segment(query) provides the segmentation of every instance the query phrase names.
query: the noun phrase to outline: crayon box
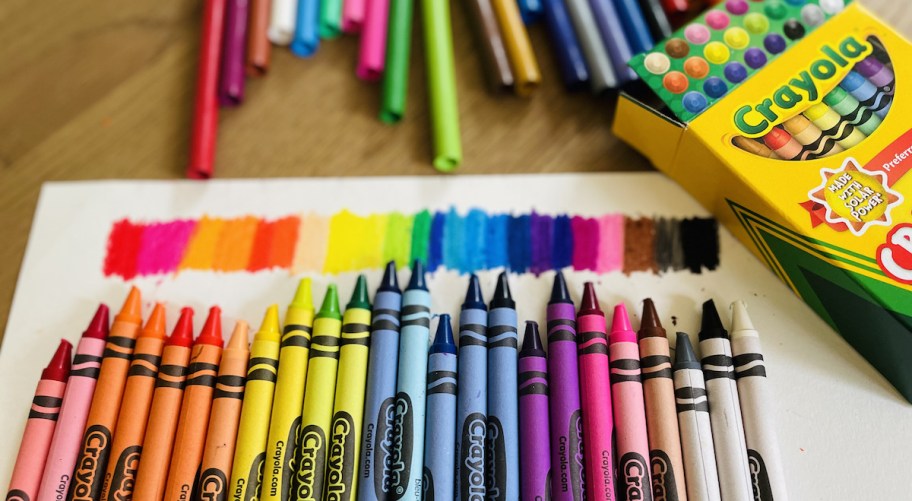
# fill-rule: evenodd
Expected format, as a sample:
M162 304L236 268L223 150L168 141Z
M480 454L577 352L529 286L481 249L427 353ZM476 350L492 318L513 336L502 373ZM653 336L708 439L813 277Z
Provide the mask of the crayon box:
M912 172L912 65L908 59L912 45L858 4L839 0L727 0L629 63L641 77L640 87L621 93L613 131L694 196L803 300L887 378L907 400L912 401Z

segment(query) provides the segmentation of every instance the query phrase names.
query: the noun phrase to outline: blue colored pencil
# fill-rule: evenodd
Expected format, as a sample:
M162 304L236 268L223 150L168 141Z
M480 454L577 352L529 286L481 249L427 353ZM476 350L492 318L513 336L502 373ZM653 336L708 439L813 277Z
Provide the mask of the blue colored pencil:
M485 440L487 425L487 328L488 316L478 277L471 274L465 300L461 308L459 323L458 379L456 450L457 465L456 478L457 499L485 499Z
M319 47L320 42L319 33L319 22L320 0L298 0L294 38L292 40L290 46L291 51L296 55L300 57L309 57L313 55Z
M517 314L514 301L510 291L507 272L499 274L488 317L488 427L486 452L494 454L486 462L488 483L486 490L489 499L519 499L519 447L517 367Z
M654 45L654 41L651 34L643 13L637 1L638 0L613 0L629 43L632 49L635 54L647 51L652 49Z
M455 499L455 441L456 431L457 357L450 316L442 313L439 318L435 339L430 349L428 358L427 415L425 462L423 482L424 500L448 500Z
M543 13L548 30L552 39L552 45L555 51L565 87L569 90L576 90L586 86L590 77L588 67L574 28L563 0L542 0Z
M522 20L523 20L524 24L529 25L535 23L541 18L543 9L541 0L518 0L518 4Z

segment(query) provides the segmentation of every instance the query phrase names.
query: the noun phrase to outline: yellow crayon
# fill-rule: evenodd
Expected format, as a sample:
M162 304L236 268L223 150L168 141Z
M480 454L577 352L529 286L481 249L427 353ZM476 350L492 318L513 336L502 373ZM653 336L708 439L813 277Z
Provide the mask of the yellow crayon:
M329 439L330 445L325 477L325 499L354 500L357 489L357 461L359 457L370 339L371 308L365 275L358 276L355 289L343 315L338 372L336 382L334 407Z
M339 346L341 330L341 317L337 290L335 284L329 284L322 305L315 319L308 371L309 375L305 390L296 460L296 474L295 483L296 491L291 495L298 501L323 501L324 470L328 449L327 445L328 431L332 420L333 402L339 353Z
M858 129L849 123L843 120L841 116L826 104L818 103L808 108L803 113L812 123L822 130L824 136L829 137L836 141L843 149L847 150L861 143L867 136Z
M259 499L263 501L287 501L291 493L291 486L294 473L294 460L303 401L314 312L312 301L310 279L302 279L293 299L287 310L281 343L279 361L272 412L266 449L265 472Z
M260 328L254 337L250 353L244 397L239 426L230 482L228 491L233 499L245 500L258 498L259 491L264 470L263 466L266 458L266 448L279 359L281 336L279 330L278 305L272 305L267 310Z

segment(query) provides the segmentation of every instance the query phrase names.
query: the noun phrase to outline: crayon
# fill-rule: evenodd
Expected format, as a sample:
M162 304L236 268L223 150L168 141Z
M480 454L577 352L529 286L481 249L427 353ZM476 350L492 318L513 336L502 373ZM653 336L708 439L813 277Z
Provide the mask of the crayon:
M333 39L338 37L342 32L343 0L321 0L320 4L319 23L319 34L321 39Z
M858 73L851 70L839 85L842 88L848 92L859 101L862 106L871 110L882 119L886 118L892 105L893 96L879 89Z
M661 324L653 301L647 297L644 303L640 329L637 333L640 353L652 477L653 495L655 499L668 499L687 500L687 495L684 467L675 401L675 393L669 344L665 330Z
M583 52L563 0L542 0L543 14L552 42L552 46L555 51L565 87L569 90L576 90L584 86L589 81L589 72Z
M533 24L541 18L543 13L543 8L541 0L519 0L518 5L520 12L521 18L524 24L529 25Z
M271 0L250 0L246 53L246 76L254 78L264 76L268 70L271 54L271 45L267 34L269 29L271 10Z
M503 92L513 87L514 79L504 40L493 7L492 0L472 0L467 4L471 23L474 27L475 37L480 48L484 68L488 82L492 90L496 92Z
M671 36L673 30L668 18L661 4L660 0L639 0L639 4L646 20L654 40L662 40Z
M487 496L496 499L518 499L520 485L518 414L517 351L517 315L515 303L510 290L507 271L499 273L493 297L489 307L487 337L487 373L488 387L486 452L491 454L485 461L488 484L486 488Z
M779 156L763 143L761 142L746 138L742 136L735 136L732 141L734 145L746 152L772 159L781 159Z
M5 499L26 501L36 499L59 415L71 367L72 344L65 340L61 340L50 362L43 370L35 392L15 463Z
M365 14L367 7L367 0L345 0L342 7L341 29L343 33L356 35L360 33L365 19Z
M238 428L237 442L233 460L229 485L229 494L242 501L258 498L266 460L266 447L279 359L280 341L278 305L272 305L267 309L259 330L255 335L250 350L250 358L247 368L244 396Z
M835 141L844 149L849 149L861 143L867 136L846 121L843 120L841 116L824 103L818 103L810 107L803 112L803 115L815 125L820 128L824 137L829 138Z
M193 338L193 310L186 307L181 310L180 317L164 347L154 390L152 402L142 444L142 455L133 491L133 501L160 501L163 496L177 423L180 413L182 399Z
M422 0L422 11L426 56L428 96L430 104L431 126L434 150L433 165L439 170L445 172L453 170L460 164L462 155L461 149L454 58L449 3L436 0Z
M841 115L844 120L854 126L864 134L870 136L882 123L882 119L869 109L861 105L858 100L841 87L836 87L824 97L823 101L835 111Z
M227 0L204 0L203 5L202 24L195 87L187 176L192 179L207 179L213 175L216 147L219 108L218 103L219 70L223 45L223 32Z
M358 485L357 465L360 449L360 441L363 419L365 389L369 356L371 308L365 275L359 275L354 291L343 315L336 386L329 440L329 456L326 468L325 498L340 501L354 501Z
M385 64L382 82L380 120L386 123L396 123L404 117L407 97L410 54L412 22L413 0L390 0L389 4L387 34Z
M293 496L299 501L319 501L323 500L326 461L329 451L327 443L330 439L333 407L339 352L342 319L336 284L330 284L327 289L320 309L315 317L301 418L298 447L296 453L296 469Z
M274 44L282 46L288 46L292 41L295 35L298 5L298 0L271 0L271 9L267 37Z
M71 487L67 497L68 501L85 501L98 500L100 496L120 407L136 341L141 325L141 295L138 288L132 287L119 313L115 316L108 336L98 377L82 440Z
M681 447L685 465L685 474L688 500L721 501L721 497L706 390L701 365L695 354L688 335L678 331L676 339L676 355L673 371L676 405L681 441Z
M643 13L637 0L612 0L615 4L626 36L632 48L634 53L640 53L648 51L654 47L654 41L650 32Z
M245 385L245 377L249 360L248 324L241 320L236 322L234 329L222 353L213 395L209 420L200 468L199 479L195 488L197 499L224 501L237 493L228 489L228 481L232 474L231 469L235 451L239 422L242 409Z
M384 274L376 294L373 306L367 381L364 406L364 423L358 473L359 477L358 501L385 500L389 496L392 440L395 413L396 375L398 362L401 295L396 273L396 264L391 260L386 266Z
M220 70L218 99L221 106L238 106L244 101L245 75L245 47L247 39L249 0L227 0L223 41L222 60Z
M518 356L520 448L521 485L520 492L522 501L533 501L549 499L551 495L551 452L549 440L548 385L547 359L540 337L538 323L527 320L521 349Z
M741 411L740 411L738 391L735 383L731 347L727 331L723 328L721 320L712 300L708 300L703 305L703 313L699 337L705 383L721 494L725 500L752 500L751 476L749 471Z
M607 50L602 40L591 8L586 0L566 0L567 9L580 42L589 72L589 81L592 92L599 93L618 86L619 80Z
M516 0L491 0L492 7L496 16L514 79L514 91L518 96L525 97L531 96L541 83L541 73L526 29L522 22L518 5Z
M314 313L311 290L311 279L305 278L300 281L292 301L287 308L281 341L280 355L267 443L262 487L259 499L263 501L285 501L290 497L294 475L294 462L299 433Z
M775 409L767 377L762 348L758 333L748 316L746 307L743 301L737 301L732 304L732 317L731 342L734 367L743 419L749 467L751 474L754 500L765 501L786 501L788 497L774 419Z
M610 501L614 499L615 481L613 468L614 462L612 450L613 429L611 392L609 381L608 342L604 315L599 306L593 284L588 281L584 287L584 292L577 317L578 337L579 373L583 423L583 448L585 461L586 483L586 499L592 501L599 500Z
M320 20L321 0L296 0L297 4L294 33L289 46L292 53L300 57L310 57L318 50L320 42L320 36L321 24Z
M360 35L358 60L356 68L356 74L358 78L371 82L379 80L383 74L385 66L388 20L389 0L367 0L366 13L362 30Z
M785 121L782 125L788 133L799 143L803 146L804 151L808 153L807 158L809 160L828 156L840 153L844 151L843 147L833 139L824 135L820 129L803 115L799 114Z
M221 324L221 311L216 305L210 308L208 317L193 346L188 367L181 407L173 442L173 447L163 499L173 500L190 498L197 480L204 450L206 436L223 344Z
M802 145L797 141L786 131L780 128L776 127L768 132L762 139L765 145L773 151L779 157L786 160L807 160L810 155L809 151L805 151Z
M611 0L589 0L590 7L601 34L601 37L606 48L619 84L634 80L638 77L631 67L626 64L633 56L631 47L623 33L623 28L614 4Z
M166 312L163 304L156 304L137 340L124 391L109 459L99 500L118 501L131 498L133 493L139 464L141 459L143 440L151 406L161 358L167 336L165 323Z
M644 399L644 391L641 378L640 357L636 334L631 327L625 305L621 303L615 306L609 338L611 393L616 426L617 460L619 500L631 500L652 499L652 484L650 472L649 449Z
M895 75L891 68L878 60L873 56L869 56L855 64L854 69L880 90L892 96L895 91Z
M557 501L580 501L584 500L583 435L577 353L576 314L563 274L559 271L555 277L546 315L548 332L548 371L550 379L550 405L549 410L552 463L552 500Z
M400 433L394 437L390 487L392 499L421 500L423 492L422 482L423 468L426 401L427 365L431 297L426 285L423 262L416 260L413 266L411 279L403 295L401 318L401 337L399 349L396 407L394 431Z
M458 376L456 454L457 459L456 486L457 499L484 498L486 485L486 444L488 405L488 370L487 335L488 315L478 277L474 274L470 276L466 297L460 311L459 325Z
M438 321L438 325L434 341L430 347L428 359L427 412L426 443L422 484L424 489L424 499L428 501L456 499L455 488L456 458L455 453L457 382L457 351L453 336L450 315L440 314Z

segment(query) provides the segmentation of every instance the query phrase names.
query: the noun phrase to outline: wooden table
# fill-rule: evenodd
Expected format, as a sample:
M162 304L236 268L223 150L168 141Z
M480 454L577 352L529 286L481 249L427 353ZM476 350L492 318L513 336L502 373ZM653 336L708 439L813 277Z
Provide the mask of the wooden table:
M0 228L5 236L0 255L0 333L4 328L40 187L43 181L110 178L183 178L187 150L201 2L148 0L75 2L62 0L5 0L0 3ZM298 60L286 50L275 50L269 77L248 83L246 105L222 112L217 165L218 177L388 175L432 175L430 146L420 27L416 25L407 118L397 126L385 126L377 120L379 89L353 77L358 41L349 37L324 44L314 59ZM649 170L649 163L610 134L614 97L583 94L568 95L562 90L544 27L533 27L532 38L544 76L542 88L531 100L491 95L486 88L463 10L457 7L453 13L464 158L461 174L573 171ZM912 35L912 13L902 1L866 0L867 6L899 27L906 36Z

